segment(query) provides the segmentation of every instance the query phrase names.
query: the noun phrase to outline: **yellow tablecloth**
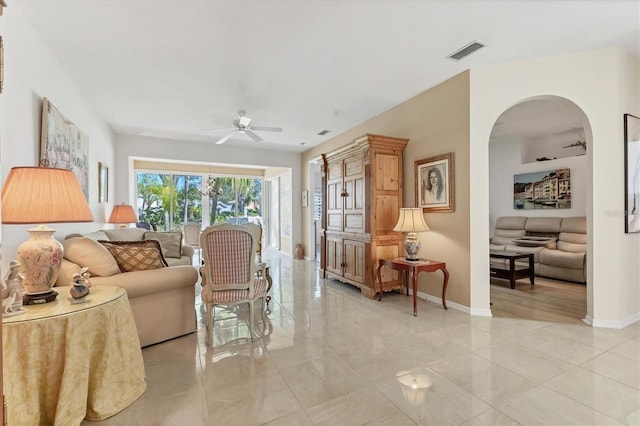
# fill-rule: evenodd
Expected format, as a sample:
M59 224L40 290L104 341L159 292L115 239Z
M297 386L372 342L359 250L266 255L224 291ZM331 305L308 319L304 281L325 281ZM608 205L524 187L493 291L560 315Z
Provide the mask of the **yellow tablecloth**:
M114 286L93 286L85 304L70 304L67 287L58 289L59 294L56 301L51 303L25 307L28 313L3 319L3 381L7 404L7 425L36 425L40 424L67 425L79 425L83 419L102 420L121 411L143 394L146 389L144 365L135 323L125 290Z

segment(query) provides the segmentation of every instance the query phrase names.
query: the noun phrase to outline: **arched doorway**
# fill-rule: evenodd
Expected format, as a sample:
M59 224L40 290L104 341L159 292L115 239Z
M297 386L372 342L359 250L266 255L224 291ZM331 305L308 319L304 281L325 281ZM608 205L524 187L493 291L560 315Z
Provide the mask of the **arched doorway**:
M497 219L506 216L521 216L537 218L558 217L586 217L587 201L591 190L589 146L592 138L588 120L584 112L575 104L567 99L555 96L541 96L522 100L507 108L496 120L492 129L489 144L489 205L490 235L493 235ZM492 278L490 283L491 289L491 310L493 316L515 317L555 322L581 322L587 315L588 283L579 283L536 276L537 285L531 286L528 280L519 280L515 289L511 289L508 281ZM553 176L560 171L570 177L570 189L565 188L560 202L541 204L514 202L514 181L523 176ZM539 273L539 260L536 254L536 272Z

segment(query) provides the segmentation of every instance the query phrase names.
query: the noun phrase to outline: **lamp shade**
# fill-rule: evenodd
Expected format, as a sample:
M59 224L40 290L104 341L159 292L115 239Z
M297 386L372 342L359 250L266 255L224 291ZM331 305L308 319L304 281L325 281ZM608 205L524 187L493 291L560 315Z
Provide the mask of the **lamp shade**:
M75 175L71 170L42 167L16 167L11 169L3 187L1 196L2 202L2 224L30 224L76 222L92 222L94 219L81 187Z
M422 232L430 230L424 219L423 211L422 208L401 208L398 221L393 230L393 231L406 233L413 232Z
M122 203L122 204L114 206L107 223L117 223L124 227L128 223L133 223L137 222L137 217L134 210L132 206Z

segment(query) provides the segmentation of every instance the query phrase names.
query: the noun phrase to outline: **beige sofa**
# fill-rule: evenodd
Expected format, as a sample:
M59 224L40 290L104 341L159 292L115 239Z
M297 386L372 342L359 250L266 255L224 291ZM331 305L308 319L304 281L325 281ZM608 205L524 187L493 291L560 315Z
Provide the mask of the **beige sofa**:
M537 275L574 282L586 283L586 251L587 247L586 232L586 217L539 217L505 216L497 218L495 230L490 242L490 250L507 251L519 253L532 253L534 257L534 270Z
M67 286L71 284L73 274L78 273L82 267L89 267L91 285L114 285L122 287L127 291L142 347L157 343L196 331L195 288L198 278L197 270L191 264L193 248L183 246L183 251L186 255L179 258L165 258L169 266L157 269L139 270L122 273L115 259L108 250L97 240L124 241L141 241L148 230L136 228L112 229L85 234L70 234L63 242L65 250L61 273L56 282L56 286ZM62 296L69 296L66 290L58 289Z

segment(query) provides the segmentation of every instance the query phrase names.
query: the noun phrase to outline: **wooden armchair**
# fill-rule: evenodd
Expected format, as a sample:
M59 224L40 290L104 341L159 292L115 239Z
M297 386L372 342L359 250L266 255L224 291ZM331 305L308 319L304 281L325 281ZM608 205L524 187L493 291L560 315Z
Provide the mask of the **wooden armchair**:
M263 303L261 314L265 314L265 303L269 285L264 271L265 263L256 263L255 258L260 235L259 230L252 226L228 224L218 224L201 231L200 242L203 258L203 266L201 267L202 287L201 297L206 310L207 345L211 345L215 313L215 306L220 305L231 306L245 303L249 304L249 327L252 340L254 336L254 303L259 300Z

